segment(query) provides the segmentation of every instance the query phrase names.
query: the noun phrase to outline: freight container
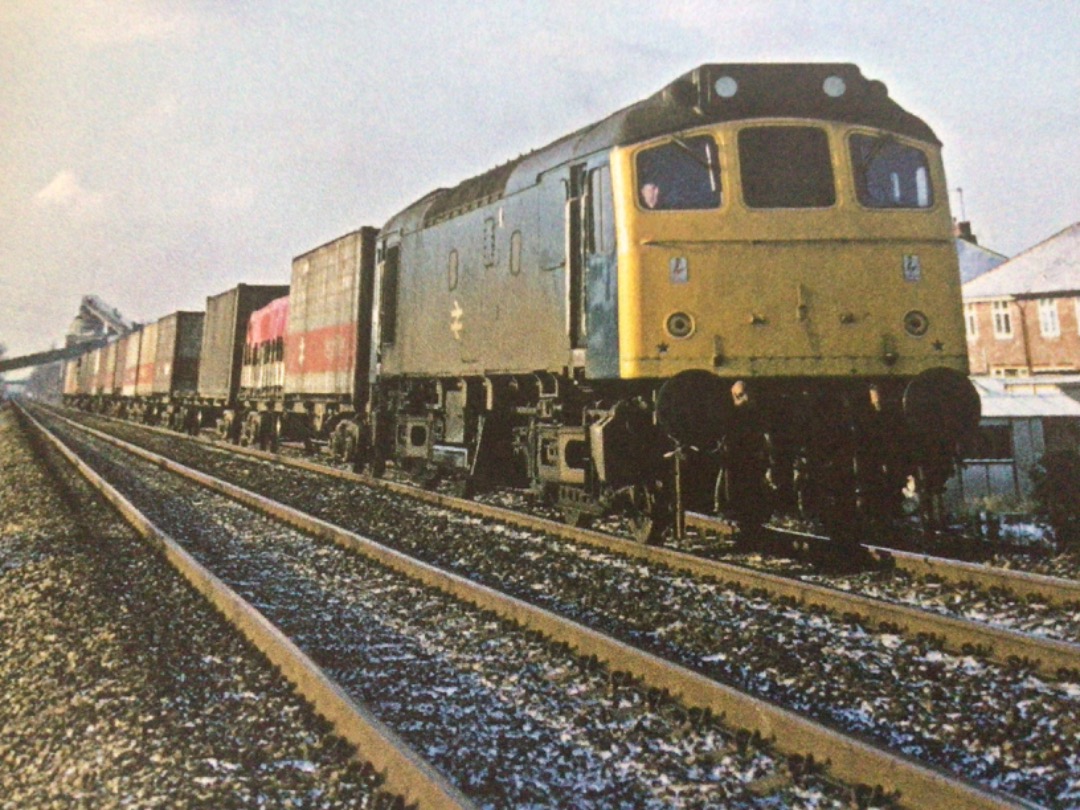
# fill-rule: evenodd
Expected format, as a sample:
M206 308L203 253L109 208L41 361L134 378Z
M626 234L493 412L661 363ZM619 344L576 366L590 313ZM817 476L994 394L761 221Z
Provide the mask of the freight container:
M284 378L284 337L289 308L289 296L276 299L253 313L249 319L245 342L241 380L241 395L263 398L281 394Z
M82 355L79 359L79 368L77 382L77 391L79 395L85 397L94 393L94 382L96 370L96 360L98 353L102 350L98 349L90 353Z
M288 285L253 285L241 284L235 288L208 298L198 368L198 394L201 400L216 405L229 405L234 400L239 388L245 337L249 318L252 312L289 293Z
M155 395L191 396L196 392L198 381L198 367L204 320L204 312L177 311L158 320L158 330L153 389Z
M142 332L140 328L121 338L117 351L116 370L114 380L118 383L119 393L122 397L130 398L135 396Z
M141 398L150 397L153 392L154 375L158 340L158 323L154 322L143 326L137 370L135 389L135 395Z
M101 349L100 359L93 393L98 396L105 397L111 397L117 394L118 390L115 385L116 371L116 361L119 344L119 340L114 340Z
M285 391L287 399L312 398L356 403L366 386L370 361L370 341L376 228L363 227L293 259L290 304L285 341Z
M86 360L85 356L64 361L63 381L63 385L62 389L65 399L71 398L76 396L80 393L78 385L80 367Z

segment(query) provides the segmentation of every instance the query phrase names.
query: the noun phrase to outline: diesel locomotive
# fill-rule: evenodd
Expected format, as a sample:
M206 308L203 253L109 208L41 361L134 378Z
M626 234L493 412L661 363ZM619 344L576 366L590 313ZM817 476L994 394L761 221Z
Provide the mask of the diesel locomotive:
M926 505L933 505L979 418L978 396L969 382L957 262L939 142L928 125L892 100L884 86L847 64L705 64L646 99L452 188L432 191L376 229L364 228L295 260L287 308L275 335L268 312L250 321L258 336L243 349L245 381L205 413L248 442L291 435L327 439L339 454L380 474L388 464L457 481L463 489L500 482L529 487L576 520L621 507L635 517L643 538L655 538L687 508L728 511L752 530L775 509L802 514L840 535L868 517L895 514L908 478L916 478ZM259 374L261 363L280 364L280 374Z

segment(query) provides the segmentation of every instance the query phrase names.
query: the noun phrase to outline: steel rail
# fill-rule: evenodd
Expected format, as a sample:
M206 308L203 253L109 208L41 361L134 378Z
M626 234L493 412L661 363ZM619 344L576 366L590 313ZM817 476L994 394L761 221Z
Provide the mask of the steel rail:
M374 715L355 701L284 634L255 608L199 563L179 544L147 518L128 500L33 416L19 408L25 417L151 545L160 550L185 579L282 672L304 698L333 726L335 732L356 747L356 758L368 762L385 777L383 789L401 796L407 805L434 810L472 810L475 805Z
M1056 604L1080 603L1080 581L991 566L884 547L868 545L867 549L878 558L895 564L896 568L917 575L932 575L949 582L971 583L984 588L1002 588L1022 597L1039 597Z
M873 623L894 627L909 635L927 634L940 639L947 650L960 653L973 649L1002 664L1014 658L1026 661L1047 678L1080 670L1080 644L1044 637L835 589L827 586L662 547L645 545L616 535L575 527L554 520L394 482L260 450L196 438L210 447L227 447L230 451L402 494L432 504L540 532L544 532L612 552L757 589L807 605L821 607L839 615L858 615ZM1010 580L1008 568L990 572L988 582L1007 588L1010 582L1023 581L1042 595L1058 579L1025 573L1018 580ZM961 572L966 569L978 571L985 566L930 557L921 565L951 572L954 581L962 582ZM728 523L715 517L689 512L686 523L699 529L724 533L732 530ZM915 572L921 555L905 554L897 563ZM175 432L152 427L148 429L174 436ZM868 547L871 552L884 557L875 547Z
M73 423L75 427L170 472L175 473L317 537L321 537L378 562L406 576L485 609L574 649L578 655L595 657L611 669L629 673L649 687L664 690L690 708L708 709L732 726L760 734L785 755L808 755L825 762L831 774L844 782L877 786L898 797L903 807L915 808L1033 808L1037 805L989 789L948 772L809 719L801 715L745 693L529 603L424 562L318 518L86 426ZM456 503L461 500L428 493L436 500ZM501 518L508 510L486 507ZM336 471L350 478L356 474Z

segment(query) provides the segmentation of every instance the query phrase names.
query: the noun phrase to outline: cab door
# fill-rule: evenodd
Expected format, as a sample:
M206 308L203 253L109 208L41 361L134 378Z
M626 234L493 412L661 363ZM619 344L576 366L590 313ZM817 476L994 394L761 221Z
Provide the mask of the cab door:
M585 198L587 173L585 164L570 166L570 171L565 208L566 304L566 326L574 367L582 366L581 357L586 346L585 277L585 217L587 209Z
M585 180L585 192L582 204L582 229L583 301L584 325L583 344L586 349L586 373L589 378L618 378L619 372L617 285L618 279L616 236L610 164L605 162L588 170Z

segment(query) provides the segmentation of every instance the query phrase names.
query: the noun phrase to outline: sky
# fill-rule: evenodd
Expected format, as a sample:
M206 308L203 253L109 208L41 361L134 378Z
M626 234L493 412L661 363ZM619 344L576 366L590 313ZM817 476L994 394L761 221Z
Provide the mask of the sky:
M206 298L241 283L288 283L291 258L363 225L378 225L433 188L451 185L547 143L655 92L686 71L706 62L853 61L866 76L884 81L894 100L928 122L942 141L954 217L969 219L981 244L1011 257L1080 219L1080 19L1073 0L753 0L441 0L77 0L0 0L0 339L11 357L60 345L84 294L96 294L134 321L150 322L179 309L203 310Z

